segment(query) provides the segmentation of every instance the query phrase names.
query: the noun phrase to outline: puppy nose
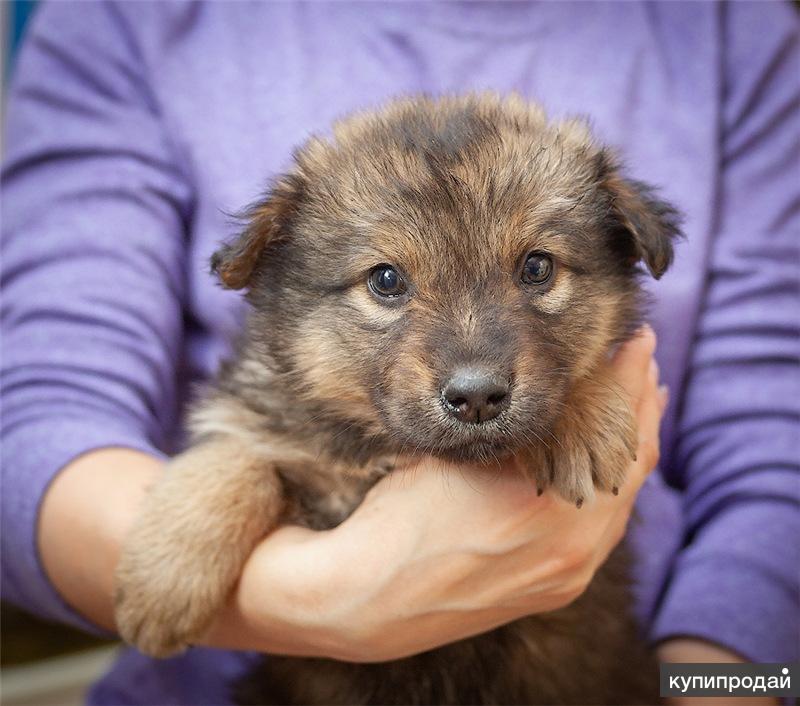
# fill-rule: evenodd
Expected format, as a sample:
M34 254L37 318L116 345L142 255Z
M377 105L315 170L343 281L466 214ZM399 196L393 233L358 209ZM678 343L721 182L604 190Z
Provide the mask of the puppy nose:
M442 398L447 411L462 422L477 423L496 418L508 404L510 396L509 382L501 376L488 370L477 368L462 368L455 371L442 388Z

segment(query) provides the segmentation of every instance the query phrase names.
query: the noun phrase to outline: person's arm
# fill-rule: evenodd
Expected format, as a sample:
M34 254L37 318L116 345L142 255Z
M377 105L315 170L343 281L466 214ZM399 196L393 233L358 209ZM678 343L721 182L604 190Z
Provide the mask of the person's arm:
M708 283L693 350L680 421L676 461L668 471L670 480L683 491L685 526L684 546L676 561L652 632L664 661L690 661L702 654L704 661L750 660L764 662L797 661L800 630L800 543L800 450L798 443L800 380L798 373L798 265L800 174L800 93L797 16L789 5L734 3L723 7L725 22L724 101L720 201L716 236L709 257Z
M163 126L158 105L149 88L148 74L129 29L111 3L52 3L38 9L16 65L6 108L6 152L2 175L2 559L3 597L43 616L89 627L53 590L42 569L36 544L40 501L56 473L74 459L94 449L111 446L135 449L156 459L177 417L176 367L181 348L185 223L192 205L192 189ZM110 481L120 469L111 466L105 469Z
M657 390L657 372L651 362L653 339L648 335L624 347L615 360L616 378L632 398L640 429L639 456L618 496L602 495L579 510L548 492L539 498L532 483L510 467L507 474L446 466L431 458L406 471L396 471L376 486L350 519L331 532L317 532L289 526L279 528L262 541L251 556L230 599L203 642L209 646L365 661L398 658L475 634L530 613L557 609L580 595L605 557L622 536L638 489L658 460L657 431L665 399ZM161 464L147 455L123 449L104 449L79 457L58 475L46 494L41 513L40 543L46 572L67 601L96 624L112 629L114 572L123 540L149 483L161 472Z

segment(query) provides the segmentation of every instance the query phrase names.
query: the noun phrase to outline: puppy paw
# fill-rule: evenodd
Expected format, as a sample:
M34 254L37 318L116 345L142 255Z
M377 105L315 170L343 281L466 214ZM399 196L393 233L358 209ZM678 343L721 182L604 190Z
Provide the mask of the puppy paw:
M176 654L202 638L234 587L253 548L277 523L284 506L281 482L273 466L250 451L237 440L223 437L191 448L172 460L159 482L154 485L146 499L135 525L125 542L116 574L116 620L121 637L148 655L160 657Z
M636 456L637 438L635 422L625 401L621 397L607 394L590 396L570 406L553 431L548 448L540 450L532 461L537 486L540 492L550 486L566 500L579 508L594 497L596 490L616 494L624 481L627 469Z
M115 618L120 637L143 653L155 657L164 657L180 653L200 638L207 629L226 596L221 586L214 586L213 567L210 574L203 572L208 568L207 561L190 553L158 554L149 542L142 547L137 547L136 537L127 547L117 570L117 586L115 596Z

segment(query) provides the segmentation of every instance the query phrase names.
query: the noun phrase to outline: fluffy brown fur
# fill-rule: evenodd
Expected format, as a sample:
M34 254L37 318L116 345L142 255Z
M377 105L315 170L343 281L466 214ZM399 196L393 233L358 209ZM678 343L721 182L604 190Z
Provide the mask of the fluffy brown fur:
M527 457L531 481L581 506L596 491L614 491L635 452L636 434L631 412L604 372L609 349L629 336L642 320L639 261L658 278L669 265L677 229L676 213L642 185L623 178L611 153L594 141L581 121L549 123L540 109L519 99L483 95L456 98L400 100L375 113L359 114L336 124L332 140L312 139L297 153L294 167L250 213L244 234L216 254L212 265L228 288L247 288L251 312L238 357L224 367L214 387L191 415L195 445L172 461L163 481L153 490L128 541L118 571L117 620L123 637L147 653L161 656L181 650L203 632L226 597L252 547L280 521L326 529L343 521L399 455L430 454L452 460L492 463L512 453ZM351 664L320 659L268 658L263 670L238 691L250 703L478 703L617 703L654 700L655 665L634 630L621 550L605 565L581 599L554 613L529 617L486 634L404 660L380 664ZM476 365L509 384L499 415L469 424L448 409L442 390L454 368ZM387 299L368 287L369 274L380 264L391 264L406 282L406 291ZM554 272L545 284L525 283L521 274L530 253L547 254Z

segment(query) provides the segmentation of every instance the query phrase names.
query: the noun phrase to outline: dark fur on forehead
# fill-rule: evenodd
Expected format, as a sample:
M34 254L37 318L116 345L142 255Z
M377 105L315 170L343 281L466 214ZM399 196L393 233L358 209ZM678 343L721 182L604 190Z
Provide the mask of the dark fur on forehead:
M474 150L489 141L499 139L497 124L479 111L477 105L468 103L442 115L417 110L410 104L406 113L398 122L394 130L390 126L390 135L396 131L396 138L400 145L408 151L423 154L429 167L434 174L440 175L444 169L464 162L469 157L474 155Z

